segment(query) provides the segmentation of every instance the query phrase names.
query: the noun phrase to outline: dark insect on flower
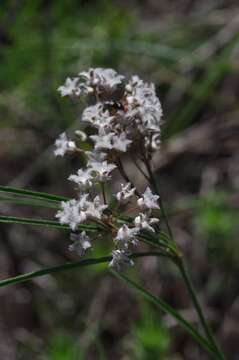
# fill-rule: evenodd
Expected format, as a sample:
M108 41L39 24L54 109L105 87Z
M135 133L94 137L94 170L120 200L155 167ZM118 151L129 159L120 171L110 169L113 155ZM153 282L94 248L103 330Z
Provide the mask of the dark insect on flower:
M116 112L120 110L124 110L124 107L122 103L118 101L114 101L114 100L112 101L108 101L104 103L103 107L103 111L107 111L107 110L111 113L109 114L114 114Z

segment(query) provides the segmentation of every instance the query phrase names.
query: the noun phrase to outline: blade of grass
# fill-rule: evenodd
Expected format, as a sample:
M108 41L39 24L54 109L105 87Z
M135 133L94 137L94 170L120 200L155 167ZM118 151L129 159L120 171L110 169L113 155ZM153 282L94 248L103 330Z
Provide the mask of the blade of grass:
M57 228L63 229L70 230L69 226L67 225L63 225L58 222L53 220L37 219L24 218L11 216L0 216L0 223L6 223L19 224L37 226L43 226ZM97 231L99 228L99 226L93 225L88 225L82 224L78 226L79 229L89 231Z
M51 267L31 272L21 275L20 275L3 280L0 281L0 287L22 283L34 278L55 273L61 272L63 271L72 269L85 266L90 265L98 264L110 261L111 257L109 256L107 257L88 259L84 259L79 261L73 262L69 262L59 266Z
M59 202L62 201L67 201L70 199L67 197L57 195L40 192L29 190L18 188L6 186L0 186L0 192L9 193L17 195L23 195L29 197L37 199L45 199L49 201Z
M12 203L18 205L25 205L30 206L43 207L55 209L59 209L61 207L54 201L55 202L50 202L46 200L40 199L36 201L35 199L21 198L19 198L15 196L9 197L11 196L0 196L0 202L5 202Z
M161 299L157 298L145 289L124 275L113 270L111 270L112 274L122 281L124 282L149 301L153 303L157 306L163 311L170 315L197 341L203 348L217 359L217 355L215 353L214 349L210 343L203 337L198 333L196 329L181 316L178 311L177 311L168 304Z
M129 285L135 289L142 295L147 299L159 306L162 310L174 317L184 329L188 332L209 352L214 356L214 351L210 344L181 316L178 312L169 305L163 301L155 297L137 284L136 284L125 276L114 271L112 272L115 276L124 281ZM34 278L56 273L80 267L98 264L108 262L113 258L110 256L100 258L86 259L74 262L69 262L62 265L47 268L9 278L4 280L0 281L0 287L22 283ZM141 253L136 253L131 255L131 258L135 258L149 256L164 256L166 255L159 252L143 252Z
M86 259L83 259L79 261L72 262L68 262L62 265L51 267L20 275L2 280L0 282L0 287L3 287L8 285L12 285L24 282L29 280L33 278L40 277L46 275L64 271L76 268L83 266L98 264L111 261L112 257L110 256L106 256L106 257ZM148 256L165 256L165 255L159 252L138 252L140 253L135 253L130 256L132 258L138 258Z
M199 112L202 107L207 103L210 97L218 84L229 69L229 61L230 55L233 49L238 38L238 37L228 44L222 51L219 55L213 57L206 67L205 73L199 81L193 83L188 91L191 95L191 98L186 105L186 107L184 103L183 107L176 111L168 122L168 124L163 130L162 138L166 139L175 134L183 130L192 124L196 116Z

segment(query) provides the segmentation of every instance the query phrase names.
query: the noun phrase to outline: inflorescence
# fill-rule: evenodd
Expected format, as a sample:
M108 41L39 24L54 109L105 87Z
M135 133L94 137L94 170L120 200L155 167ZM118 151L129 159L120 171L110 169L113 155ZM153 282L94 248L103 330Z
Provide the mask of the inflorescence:
M91 128L90 135L81 130L75 131L76 141L68 139L65 133L61 134L55 143L55 156L63 156L67 153L77 152L86 156L86 167L78 169L77 173L70 175L68 179L76 185L77 197L61 203L61 208L56 215L61 224L68 224L72 232L71 237L72 243L68 248L77 252L81 257L92 245L91 240L87 231L79 232L79 224L96 222L103 230L98 235L99 239L103 232L112 236L115 246L109 266L121 271L126 267L133 265L133 260L129 257L131 249L138 244L140 235L143 231L155 232L155 225L159 222L158 218L152 216L153 212L159 209L158 200L160 196L154 194L148 186L144 193L140 194L129 179L123 167L121 159L123 154L133 152L139 155L141 161L147 164L150 160L154 151L158 149L160 144L160 129L162 110L160 102L156 95L154 85L146 83L137 76L133 76L127 83L124 76L111 69L92 68L85 72L81 72L75 79L67 78L64 84L58 89L62 96L69 96L73 98L83 98L90 104L83 112L81 118L82 124ZM110 180L113 171L119 171L125 181L117 193L113 195L116 205L110 205L107 201L104 184ZM136 213L134 219L122 220L122 212L128 204L134 202ZM90 150L86 151L79 145L86 142L90 143Z

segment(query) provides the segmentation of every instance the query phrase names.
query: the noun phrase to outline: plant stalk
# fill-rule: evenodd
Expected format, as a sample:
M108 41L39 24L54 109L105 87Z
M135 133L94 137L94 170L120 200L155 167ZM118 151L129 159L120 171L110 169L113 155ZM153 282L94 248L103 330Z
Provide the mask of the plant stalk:
M186 286L192 302L197 313L201 324L208 339L215 350L215 352L220 360L225 360L224 356L222 352L218 346L210 328L205 318L200 304L193 286L185 266L183 261L182 256L178 256L174 261L178 267ZM150 161L145 157L145 163L151 182L153 188L156 193L160 196L157 185L157 183L153 173ZM175 242L173 234L166 214L164 210L163 201L162 203L161 197L159 197L160 208L167 228L169 234L173 242Z
M202 308L197 297L196 293L191 281L185 265L182 259L182 258L176 260L176 264L178 267L186 285L189 294L195 309L197 313L200 320L200 322L208 339L214 348L218 356L218 359L223 360L225 359L224 356L216 342L211 330L203 313Z

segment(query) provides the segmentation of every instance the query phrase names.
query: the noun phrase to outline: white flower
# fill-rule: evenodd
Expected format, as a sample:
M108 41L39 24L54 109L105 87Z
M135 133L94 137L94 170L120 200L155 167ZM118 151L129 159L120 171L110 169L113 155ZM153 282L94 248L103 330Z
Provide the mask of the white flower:
M114 90L117 86L121 84L124 78L124 76L120 75L118 75L116 71L112 69L96 68L91 68L86 72L80 72L79 75L81 77L85 80L85 84L88 86L97 86L101 91L106 90L104 91Z
M130 81L127 87L126 84L126 97L128 105L126 116L130 119L134 119L135 124L140 132L145 138L148 143L147 145L154 145L154 150L156 143L155 141L149 143L148 139L149 135L155 134L159 137L160 133L160 129L162 114L162 109L161 104L156 94L155 87L153 84L148 84L144 82L137 76L133 76ZM157 149L158 147L158 138L157 140Z
M69 245L69 250L71 251L75 251L78 255L82 256L85 254L86 250L92 247L90 240L91 239L87 236L85 231L82 232L78 234L71 234L71 239L73 242L73 244Z
M61 202L61 204L62 210L57 211L56 217L60 219L59 220L61 224L68 224L72 230L76 230L76 229L78 225L86 220L86 215L85 213L81 211L81 202L75 199L73 199L66 202Z
M84 188L88 186L92 186L92 180L93 178L90 170L89 169L85 169L85 170L80 169L77 171L77 175L70 175L68 178L68 180L72 181L79 185L80 188Z
M132 186L131 183L127 183L126 185L122 184L121 185L121 191L116 194L116 197L119 202L123 202L128 200L135 194L135 190L137 189L130 187Z
M93 201L89 201L87 202L87 206L85 214L86 214L87 218L92 218L101 219L102 217L103 212L108 206L104 204L102 204L99 196L96 196Z
M116 168L116 165L108 163L106 162L108 161L99 162L95 161L91 161L90 163L91 169L90 167L90 171L93 171L96 175L95 179L102 182L111 179L110 172Z
M112 147L117 150L124 152L126 152L128 145L132 143L132 140L127 139L127 136L125 132L123 132L118 136L119 135L114 135L113 138L113 143Z
M97 120L98 118L102 116L103 106L101 103L97 103L94 105L92 105L85 108L82 114L82 121L94 124Z
M144 229L150 231L155 232L154 228L150 225L159 222L159 219L155 218L151 218L145 214L143 213L141 213L135 218L134 223L136 227L137 228L141 230L142 229Z
M54 151L55 156L65 156L63 155L67 152L70 152L75 150L76 146L74 141L68 140L68 139L65 132L61 134L57 140L56 138L55 144L56 148Z
M77 85L79 79L78 78L74 78L72 79L68 77L65 82L65 84L59 87L58 90L61 94L62 97L67 96L74 95L78 95L80 94L80 90L78 86Z
M94 162L101 162L105 160L106 158L106 154L101 151L94 150L92 151L86 151L85 154L87 155L88 159L87 166L91 166L91 163Z
M103 103L97 103L94 105L92 105L88 107L83 111L82 116L82 121L90 123L93 126L99 129L105 129L110 128L114 119L114 116L110 116L109 111L105 110L102 104Z
M84 211L85 211L88 205L88 200L89 194L87 193L80 193L78 200L79 208Z
M112 251L112 259L110 263L109 262L109 266L113 268L117 271L119 272L123 271L127 268L133 266L134 264L133 260L129 258L129 254L127 251L123 250L114 250L116 251Z
M100 130L98 135L93 135L89 137L94 141L95 145L94 147L96 150L101 149L112 149L112 140L114 136L114 132L106 133L102 130L101 132Z
M159 198L159 196L158 195L154 195L149 187L148 186L144 193L142 197L137 201L138 205L142 208L153 209L159 209L159 205L158 205L157 201Z
M134 245L137 245L138 241L136 237L137 233L138 235L139 229L137 228L130 228L125 224L120 228L119 229L117 235L115 238L116 242L121 245L125 248L128 248L130 242L131 243Z

